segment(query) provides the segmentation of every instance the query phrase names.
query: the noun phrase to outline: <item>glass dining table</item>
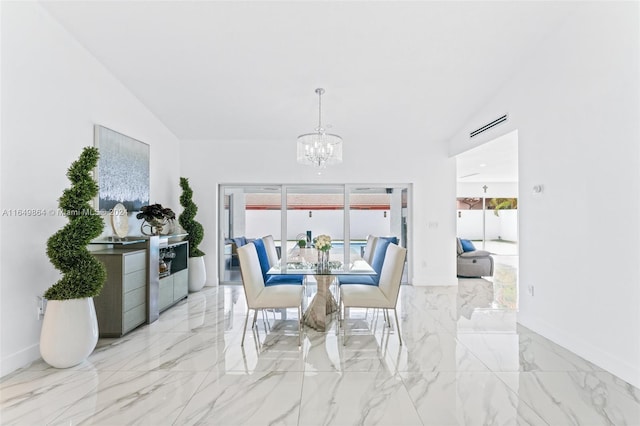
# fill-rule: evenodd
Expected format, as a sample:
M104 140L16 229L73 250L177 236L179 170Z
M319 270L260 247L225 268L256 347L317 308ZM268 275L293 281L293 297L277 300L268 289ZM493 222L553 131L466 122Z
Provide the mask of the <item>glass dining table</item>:
M304 256L297 256L288 260L286 265L276 265L268 271L266 275L298 275L313 276L317 283L317 291L303 315L304 324L318 331L327 331L331 322L331 314L337 311L338 305L330 289L331 284L336 280L338 275L375 275L376 273L368 263L360 258L346 265L340 261L329 261L328 267L320 267L318 262L314 262L317 251L313 248L313 254Z

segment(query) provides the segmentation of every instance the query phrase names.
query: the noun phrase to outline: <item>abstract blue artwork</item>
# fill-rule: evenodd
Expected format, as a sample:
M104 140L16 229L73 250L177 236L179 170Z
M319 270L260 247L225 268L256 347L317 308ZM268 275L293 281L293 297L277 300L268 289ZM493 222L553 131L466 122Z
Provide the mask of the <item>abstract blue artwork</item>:
M94 125L94 144L99 150L100 156L97 168L97 179L99 187L98 204L98 211L109 211L118 203L122 203L129 212L138 211L144 205L149 205L149 164L150 152L149 145L100 125Z

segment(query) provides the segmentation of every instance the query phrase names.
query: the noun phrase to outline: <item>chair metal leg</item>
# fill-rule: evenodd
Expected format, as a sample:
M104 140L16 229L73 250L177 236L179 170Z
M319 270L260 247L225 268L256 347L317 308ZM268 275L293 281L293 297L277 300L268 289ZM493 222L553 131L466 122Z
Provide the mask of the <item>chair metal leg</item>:
M337 309L338 307L338 321L340 324L343 319L342 302L341 290L342 289L338 288Z
M302 306L298 307L298 318L299 332L299 347L301 347L302 339L302 324L303 320L302 315L302 311L301 307Z
M265 309L261 309L262 314L262 318L265 330L265 332L271 331L270 330L270 326L267 313L266 315L265 313Z
M346 322L342 324L343 334L343 346L346 346ZM342 302L342 307L344 311L345 309L345 316L346 314L346 308ZM344 321L344 318L343 319Z
M248 321L249 313L250 309L248 308L247 307L247 311L244 324L243 333L241 342L241 346L245 345L244 344L244 342L246 331Z
M258 310L254 310L254 315L252 325L252 329L256 327L257 316L258 314Z
M396 331L398 335L400 345L402 345L402 341L401 336L400 327L397 314L397 311L394 307L394 312L396 323L397 329Z

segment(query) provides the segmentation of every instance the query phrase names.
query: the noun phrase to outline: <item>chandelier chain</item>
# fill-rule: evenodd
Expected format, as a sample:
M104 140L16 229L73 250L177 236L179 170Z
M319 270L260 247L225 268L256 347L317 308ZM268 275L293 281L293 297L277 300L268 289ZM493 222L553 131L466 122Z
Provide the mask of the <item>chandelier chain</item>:
M318 88L317 90L316 88L316 93L318 93L319 97L319 102L318 100L319 106L319 114L318 126L317 130L321 133L323 129L321 123L321 116L322 118L321 109L322 111L321 100L322 94L324 93L324 89L320 88Z

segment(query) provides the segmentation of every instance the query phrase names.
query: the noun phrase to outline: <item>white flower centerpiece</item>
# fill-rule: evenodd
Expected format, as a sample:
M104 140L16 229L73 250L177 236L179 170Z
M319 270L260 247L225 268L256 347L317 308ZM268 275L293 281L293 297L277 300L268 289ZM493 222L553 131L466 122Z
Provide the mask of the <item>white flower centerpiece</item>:
M329 252L332 246L331 237L327 235L318 235L314 240L314 245L318 252L318 261L317 268L322 271L325 270L329 270Z

